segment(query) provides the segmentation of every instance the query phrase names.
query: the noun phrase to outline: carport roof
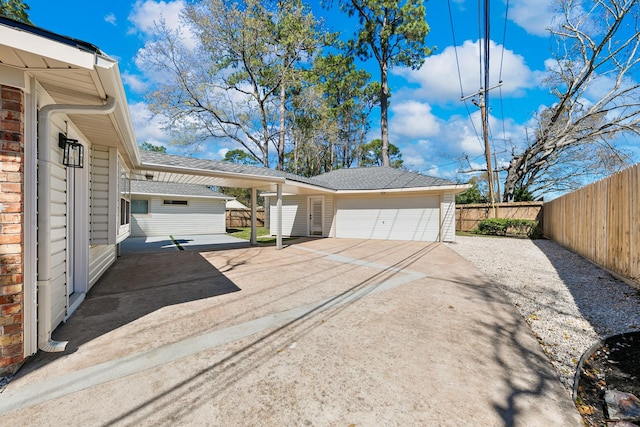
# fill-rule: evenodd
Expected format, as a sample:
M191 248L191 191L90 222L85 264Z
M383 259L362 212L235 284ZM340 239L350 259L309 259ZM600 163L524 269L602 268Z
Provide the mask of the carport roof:
M185 197L208 198L233 200L234 198L213 190L204 185L169 183L163 182L141 181L132 180L131 183L131 193L137 195L181 196Z
M157 152L143 151L139 154L142 162L135 174L136 179L142 180L144 176L155 181L173 182L232 187L254 187L273 192L277 183L284 184L284 192L301 193L303 188L311 192L359 192L387 190L405 191L412 190L427 190L448 188L462 191L469 186L450 180L433 177L410 171L385 167L376 167L341 169L308 178L268 168L172 155Z
M321 190L311 179L267 168L203 159L172 155L156 152L140 151L141 163L134 173L134 179L142 180L146 178L156 181L206 185L222 187L234 187L257 188L274 191L276 183L284 184L287 192L295 192L297 187L306 186Z

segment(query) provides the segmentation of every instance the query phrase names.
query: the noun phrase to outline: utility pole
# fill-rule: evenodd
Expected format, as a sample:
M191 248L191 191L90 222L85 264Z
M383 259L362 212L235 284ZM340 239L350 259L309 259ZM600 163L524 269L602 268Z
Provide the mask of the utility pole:
M495 219L495 200L493 182L493 170L491 156L491 152L488 133L487 118L487 110L485 101L487 89L479 94L480 101L479 104L481 115L482 124L486 163L487 167L487 175L491 213L491 217Z
M460 99L463 101L477 95L480 101L472 100L473 103L480 108L485 152L485 157L487 168L487 177L492 219L496 216L495 206L494 185L493 187L494 174L491 157L491 152L489 140L488 129L487 100L489 91L502 85L502 80L495 87L489 87L490 76L489 72L490 58L490 15L489 11L490 7L490 0L484 0L484 50L483 61L481 57L481 74L484 74L484 87L474 94Z
M460 99L463 101L474 96L479 96L479 101L472 99L473 104L480 108L483 137L485 152L485 157L487 168L487 178L489 190L489 194L491 213L491 217L495 219L495 200L493 180L494 179L488 130L488 119L485 99L488 91L501 86L503 82L499 82L498 84L490 88L481 88L478 92Z
M497 169L498 168L498 164L497 157L495 152L494 150L493 157L494 163L496 166L495 176L495 180L497 187L497 192L498 198L499 198L500 198L501 192L500 184L499 173ZM497 200L499 201L501 199L499 199Z

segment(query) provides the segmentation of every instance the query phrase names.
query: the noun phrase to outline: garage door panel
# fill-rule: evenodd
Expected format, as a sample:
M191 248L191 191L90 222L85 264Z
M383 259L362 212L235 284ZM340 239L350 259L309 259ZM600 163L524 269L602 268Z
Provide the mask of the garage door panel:
M399 197L338 199L337 204L336 222L337 228L337 237L396 240L438 241L439 215L439 199L436 195L429 197Z

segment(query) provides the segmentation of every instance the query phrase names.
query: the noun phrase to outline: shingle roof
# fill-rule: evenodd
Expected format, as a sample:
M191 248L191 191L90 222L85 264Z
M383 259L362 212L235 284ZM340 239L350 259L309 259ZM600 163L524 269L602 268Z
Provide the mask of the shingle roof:
M163 182L141 181L133 180L135 181L131 181L131 192L134 194L152 194L170 196L197 197L218 198L233 199L233 198L218 192L212 190L206 186L201 185L187 184L167 183Z
M208 170L260 176L282 178L303 183L314 184L310 179L289 173L263 167L239 164L234 163L172 155L157 152L145 151L141 151L141 159L143 163L148 163L179 167L184 168Z
M428 176L415 172L387 167L375 167L340 169L309 178L262 167L237 164L225 162L164 154L156 152L141 151L142 163L163 165L191 169L196 169L281 178L291 181L308 184L331 190L344 190L348 191L421 188L456 185L455 181Z
M393 189L418 188L452 185L456 184L454 181L428 176L415 172L387 167L368 167L362 168L339 169L314 177L313 180L323 186L339 190L370 190Z

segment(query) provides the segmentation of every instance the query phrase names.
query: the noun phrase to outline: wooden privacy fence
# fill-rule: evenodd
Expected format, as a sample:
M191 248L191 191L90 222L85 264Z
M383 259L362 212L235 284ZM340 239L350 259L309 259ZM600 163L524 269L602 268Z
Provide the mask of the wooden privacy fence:
M462 231L466 232L471 231L477 228L479 222L490 217L490 205L486 204L466 204L464 205L456 205L456 231ZM502 218L527 219L541 221L542 209L543 202L516 202L512 203L496 203L496 218Z
M640 163L614 175L544 204L544 217L543 234L548 238L592 261L615 274L640 284L640 202L639 197L640 185Z
M251 209L245 209L233 208L231 209L226 209L226 228L251 227ZM263 208L258 208L256 218L257 226L262 227L264 226L265 212Z

